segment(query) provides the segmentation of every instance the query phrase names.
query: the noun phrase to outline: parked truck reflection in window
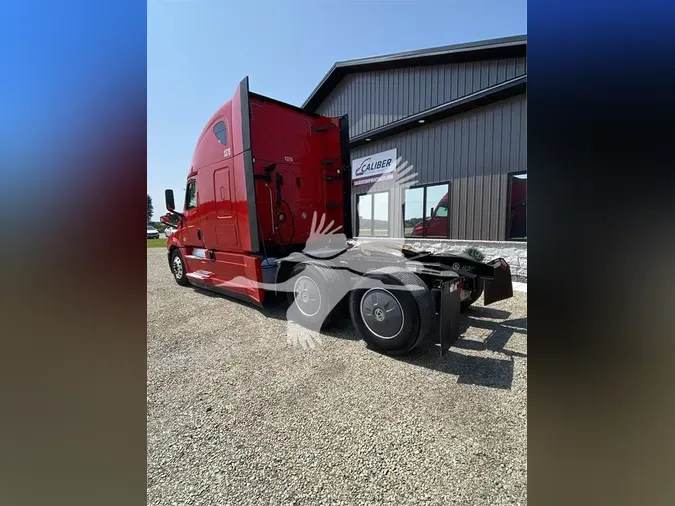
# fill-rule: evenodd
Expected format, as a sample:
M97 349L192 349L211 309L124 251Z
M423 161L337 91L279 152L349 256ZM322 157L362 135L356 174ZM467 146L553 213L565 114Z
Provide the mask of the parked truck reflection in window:
M445 183L438 185L433 185L405 190L405 205L404 228L406 237L428 237L449 238L449 184Z

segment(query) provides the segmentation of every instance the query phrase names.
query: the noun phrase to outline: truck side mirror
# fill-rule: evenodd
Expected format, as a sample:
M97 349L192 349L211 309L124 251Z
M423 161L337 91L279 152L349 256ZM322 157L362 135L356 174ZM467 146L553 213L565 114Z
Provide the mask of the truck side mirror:
M165 197L166 207L168 211L173 211L175 210L175 206L173 190L169 189L165 189Z
M433 207L431 208L430 209L430 217L433 218L435 217L435 212Z

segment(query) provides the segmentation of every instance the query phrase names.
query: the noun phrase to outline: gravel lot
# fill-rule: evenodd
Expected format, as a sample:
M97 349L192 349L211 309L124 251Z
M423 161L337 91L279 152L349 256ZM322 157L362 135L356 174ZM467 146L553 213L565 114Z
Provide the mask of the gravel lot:
M377 354L356 338L348 319L334 330L319 335L288 325L283 307L263 310L228 298L176 285L169 272L165 248L148 249L148 377L147 381L148 505L180 505L393 504L477 505L526 504L527 456L527 293L516 293L514 298L483 309L480 302L463 317L469 325L458 345L442 358L432 342L402 360Z

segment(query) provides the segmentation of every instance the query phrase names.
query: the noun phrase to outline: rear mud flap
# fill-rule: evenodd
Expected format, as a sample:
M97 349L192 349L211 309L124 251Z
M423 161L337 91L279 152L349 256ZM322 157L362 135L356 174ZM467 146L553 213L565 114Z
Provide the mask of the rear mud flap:
M460 329L460 291L458 287L458 280L453 279L445 282L441 285L440 306L440 320L439 339L441 352L441 356L456 342L459 337Z
M513 296L513 290L512 279L509 266L501 258L488 264L493 266L494 270L493 278L484 280L485 287L484 290L484 305L488 305L509 298Z

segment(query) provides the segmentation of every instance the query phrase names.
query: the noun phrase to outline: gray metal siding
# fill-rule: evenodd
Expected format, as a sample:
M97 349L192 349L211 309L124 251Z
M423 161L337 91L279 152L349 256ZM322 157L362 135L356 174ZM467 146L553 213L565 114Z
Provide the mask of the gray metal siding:
M478 240L506 240L508 173L527 170L526 95L521 95L444 120L434 123L354 149L351 154L352 160L389 149L398 148L397 156L413 166L418 175L418 184L450 182L450 238ZM390 235L394 237L403 237L403 227L401 211L403 192L390 181L377 184L371 187L353 187L352 205L353 215L356 220L356 195L368 192L372 193L382 190L390 190L389 205Z
M321 105L317 109L318 113L329 116L338 116L348 113L350 118L350 138L416 113L520 76L526 73L526 57L508 59L479 61L432 66L425 66L352 74L344 78Z

